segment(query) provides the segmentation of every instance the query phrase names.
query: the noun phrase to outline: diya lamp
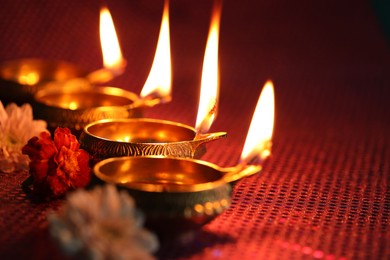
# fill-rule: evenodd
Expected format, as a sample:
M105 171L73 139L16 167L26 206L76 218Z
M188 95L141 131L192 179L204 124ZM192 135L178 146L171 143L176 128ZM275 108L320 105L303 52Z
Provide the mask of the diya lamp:
M24 58L26 59L21 59L9 61L0 64L0 82L2 86L0 89L0 99L4 104L14 102L20 105L24 103L31 103L33 100L33 95L44 85L49 82L56 81L65 81L74 78L84 77L87 73L82 69L71 63L63 61L51 60L45 60L34 58Z
M205 144L209 142L226 136L226 132L220 132L200 134L194 128L187 125L171 121L147 118L132 118L128 119L110 119L100 120L87 125L81 134L79 140L82 148L89 152L93 164L104 159L112 157L131 156L159 155L164 156L199 158L206 152Z
M169 34L168 13L168 9L164 10L164 14L156 53L152 69L147 81L152 83L146 84L140 96L134 93L120 88L105 86L96 86L96 84L104 83L123 73L126 65L126 62L122 55L111 16L107 8L102 8L100 15L100 35L104 64L104 68L90 73L82 78L76 78L61 82L53 82L47 85L35 93L34 98L36 108L34 110L36 118L44 119L48 124L49 128L53 129L58 126L67 127L76 132L80 131L87 124L101 119L114 118L124 118L141 117L143 108L170 101L171 84L170 80L171 74ZM160 81L156 81L153 77L157 77L152 72L156 70L160 70Z
M129 192L135 199L138 207L145 213L147 226L161 235L183 232L198 228L212 220L229 207L231 200L231 185L241 179L259 172L262 168L261 164L271 153L271 143L274 121L274 95L272 82L268 81L265 86L258 101L241 155L240 162L235 166L226 168L204 161L195 159L157 156L119 157L102 160L95 165L93 170L97 178L103 182L112 183Z
M180 157L199 158L206 152L205 145L206 143L226 136L226 132L207 133L216 115L219 84L218 73L218 50L219 14L217 14L213 20L208 39L205 54L202 75L201 89L198 113L195 128L180 123L163 120L139 118L135 119L112 119L96 121L84 127L79 139L82 148L90 154L92 158L92 163L111 157L156 155ZM161 70L165 67L157 62L166 61L171 56L164 50L169 50L169 48L161 48L160 41L156 52L156 56L162 59L155 59L151 70L150 75L142 91L140 95L153 96L157 94L149 87L158 85L159 80L163 80L170 84L170 78L159 77ZM161 32L165 31L169 32L168 21L163 21ZM168 6L166 1L164 13L168 12ZM166 71L162 76L170 75ZM168 47L170 42L164 41Z
M137 205L144 213L146 217L146 225L155 231L161 236L168 234L183 232L198 228L212 220L228 208L231 202L231 194L232 184L243 178L259 172L262 168L261 164L271 153L271 143L274 121L274 94L272 81L268 81L263 89L256 107L243 149L239 163L232 167L225 168L199 159L173 157L176 155L128 156L108 158L96 163L93 169L96 178L104 183L111 183L127 191L135 198ZM209 107L204 114L202 119L198 120L201 108L199 108L197 121L196 132L207 131L212 119L215 115L215 102L206 103ZM220 14L217 7L214 13L212 22L213 26L219 19L214 18ZM145 133L145 136L153 137L152 133ZM214 44L208 44L207 49L211 48ZM209 53L206 49L205 60ZM118 150L124 149L114 145ZM102 148L103 152L108 148Z
M83 88L92 86L92 85L105 83L109 81L123 73L126 66L126 62L121 55L120 49L115 30L110 13L107 8L103 7L101 11L100 18L100 33L104 59L104 68L88 73L77 65L64 61L50 60L46 60L35 58L20 59L6 62L0 65L0 82L4 83L7 88L0 88L0 98L6 102L26 103L34 100L33 96L38 91L46 87L49 82L51 86L62 87L66 87L78 85ZM110 53L106 52L110 49Z

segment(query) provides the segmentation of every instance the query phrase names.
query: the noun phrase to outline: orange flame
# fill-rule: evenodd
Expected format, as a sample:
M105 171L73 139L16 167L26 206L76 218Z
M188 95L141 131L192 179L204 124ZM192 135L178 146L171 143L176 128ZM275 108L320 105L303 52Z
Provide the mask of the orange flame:
M253 161L258 158L261 160L263 160L271 154L271 141L273 132L274 122L275 105L274 98L274 90L272 81L267 81L261 93L255 110L252 119L243 150L241 156L241 162L245 163L249 163Z
M116 75L123 73L126 61L123 59L118 39L115 29L113 21L110 13L107 7L102 7L100 13L100 38L102 50L103 57L104 67L112 71Z
M219 78L218 55L219 32L221 12L221 2L216 0L213 11L204 58L202 74L200 95L198 111L196 122L196 131L199 133L204 133L208 131L212 124L216 116L217 110L219 90Z
M145 83L141 92L141 97L164 98L170 101L171 89L171 59L170 44L169 11L169 2L170 1L166 0L164 4L164 8L160 31L158 42L154 59L149 75Z

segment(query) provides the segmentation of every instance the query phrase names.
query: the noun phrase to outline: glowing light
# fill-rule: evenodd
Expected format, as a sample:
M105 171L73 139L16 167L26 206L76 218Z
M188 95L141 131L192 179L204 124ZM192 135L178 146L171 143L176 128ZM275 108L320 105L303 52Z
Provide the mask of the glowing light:
M107 7L103 7L100 12L100 38L102 50L104 67L113 71L114 73L119 74L123 72L125 64L125 60L123 59L118 39L112 18L110 13Z
M28 85L34 85L38 83L40 79L40 75L36 72L29 72L24 74L23 74L19 76L18 80L21 84Z
M76 110L78 108L78 104L75 102L73 101L69 103L69 109L72 110Z
M270 155L271 151L271 141L273 132L274 122L275 105L274 98L274 90L272 81L267 81L261 93L255 110L252 119L250 126L241 156L241 162L249 163L257 158L264 159Z
M122 142L130 142L131 138L130 136L124 136L123 138L119 138L115 141Z
M204 133L208 131L212 124L216 116L217 112L219 89L219 77L218 54L219 34L221 10L221 3L217 1L214 7L205 51L202 74L200 95L198 111L196 122L196 129L198 133Z
M198 213L200 213L200 214L204 212L204 208L203 205L199 204L197 204L194 206L194 210Z
M169 1L165 1L163 14L160 31L158 42L155 55L151 69L148 77L145 83L141 92L141 97L161 98L166 97L170 100L171 90L171 55L170 48L169 7Z

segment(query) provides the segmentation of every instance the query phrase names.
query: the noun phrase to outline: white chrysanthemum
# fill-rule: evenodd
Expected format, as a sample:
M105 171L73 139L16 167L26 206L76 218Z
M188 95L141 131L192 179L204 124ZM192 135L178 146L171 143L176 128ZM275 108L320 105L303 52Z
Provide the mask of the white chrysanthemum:
M142 228L143 220L142 216L136 210L134 200L125 191L119 191L112 185L106 185L102 187L97 187L90 191L78 190L68 195L66 203L63 208L59 213L49 215L50 231L52 236L58 243L65 253L81 258L94 259L153 259L152 253L157 251L159 244L155 235Z
M41 132L46 130L47 125L45 121L41 120L33 120L32 108L29 104L25 104L20 107L13 103L10 104L5 108L0 100L0 172L10 173L17 170L28 169L28 164L29 160L27 155L23 155L21 149L28 141L32 137L37 135Z

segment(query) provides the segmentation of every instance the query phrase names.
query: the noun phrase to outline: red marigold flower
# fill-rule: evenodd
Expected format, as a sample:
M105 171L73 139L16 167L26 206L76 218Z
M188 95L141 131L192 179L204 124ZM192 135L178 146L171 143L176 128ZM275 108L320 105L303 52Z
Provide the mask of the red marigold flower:
M77 140L75 136L71 134L70 130L67 128L57 128L54 134L54 143L59 151L63 146L74 151L78 150L80 145Z
M56 147L51 139L50 134L47 132L41 132L39 137L32 137L28 142L22 149L23 154L27 154L29 156L30 160L42 160L51 158L53 155L57 153L57 151Z
M31 160L29 164L30 168L29 172L33 180L33 189L35 193L47 196L56 197L63 195L69 190L84 187L89 183L90 179L89 156L87 152L79 148L79 144L75 136L73 136L68 128L56 128L54 135L54 141L50 138L50 134L46 132L42 132L39 137L32 137L22 149L23 154L28 155Z

